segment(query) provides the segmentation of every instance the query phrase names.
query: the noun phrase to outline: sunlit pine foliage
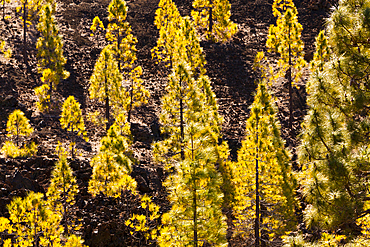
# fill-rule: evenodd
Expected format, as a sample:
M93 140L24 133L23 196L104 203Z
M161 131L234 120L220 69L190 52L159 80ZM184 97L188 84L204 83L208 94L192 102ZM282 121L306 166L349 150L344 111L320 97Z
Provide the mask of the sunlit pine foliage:
M302 193L308 204L304 211L304 220L308 227L317 227L331 231L341 229L341 233L350 238L367 228L365 223L369 213L367 204L369 196L368 188L369 182L370 152L368 138L370 126L369 111L370 97L368 85L369 81L369 46L366 38L370 31L370 3L366 1L341 1L328 20L325 32L327 38L322 36L317 39L317 58L309 82L307 103L309 108L302 127L301 145L298 150L298 156L302 169L300 180Z
M6 42L0 39L0 51L4 56L7 59L11 58L12 54L12 50L10 48L6 49ZM2 0L4 1L6 0Z
M2 147L1 151L5 156L14 158L19 157L25 157L34 155L37 151L37 145L33 142L27 143L25 139L31 135L34 130L29 123L29 121L22 111L18 110L14 110L9 116L7 123L7 133L8 131L7 137L11 138L11 141L6 141Z
M231 39L232 36L237 33L238 29L236 24L230 20L231 14L231 5L228 0L194 0L192 5L193 5L194 10L192 10L191 14L197 28L201 30L202 33L205 33L207 39L212 40L216 42L224 42Z
M118 64L114 57L112 50L112 46L109 45L104 48L100 54L99 58L94 67L94 70L90 80L89 94L91 99L96 99L101 102L105 104L105 112L106 126L108 130L109 125L110 115L110 109L112 106L114 114L117 114L117 105L119 100L121 83L123 79L122 75L118 69Z
M178 60L177 56L178 56L177 48L178 44L177 40L179 39L179 31L183 23L183 19L180 14L175 3L171 0L160 0L158 7L156 11L154 23L159 31L159 36L157 40L157 45L151 50L153 59L158 59L159 62L163 62L172 67L172 62Z
M78 231L81 227L76 216L76 207L75 205L76 201L75 197L77 196L78 191L78 187L76 179L71 168L67 159L67 154L64 148L59 147L57 149L59 152L59 159L56 163L55 167L52 172L51 177L50 184L46 193L47 198L47 202L50 208L54 213L58 213L61 217L61 223L64 228L64 234L69 235Z
M63 45L62 38L59 34L59 30L56 22L55 17L52 12L52 4L44 4L41 9L39 15L39 22L37 28L41 35L37 42L36 47L38 50L38 69L39 73L43 73L43 70L50 69L55 75L55 80L52 84L48 85L55 91L56 87L61 79L65 79L69 77L69 73L64 68L67 60L63 55Z
M40 111L49 111L52 103L54 102L53 93L56 89L60 81L69 77L69 73L63 68L67 61L63 54L63 44L61 36L58 34L59 32L53 13L53 8L51 4L44 4L39 13L39 21L37 28L41 35L37 41L36 46L38 51L37 55L38 59L38 72L42 74L41 81L45 84L35 89L35 93L39 99L37 105Z
M117 119L116 123L112 125L107 134L101 141L101 146L99 152L91 161L91 165L93 169L93 173L89 183L89 192L94 196L101 193L109 197L120 197L124 191L130 191L134 194L136 194L136 182L130 175L132 169L131 165L134 161L130 147L131 147L130 129L126 119L125 115L121 114Z
M67 130L68 131L72 132L73 135L77 135L82 137L87 141L88 141L87 134L85 128L84 120L82 114L82 112L80 108L80 104L77 102L73 96L69 96L64 102L62 108L62 112L60 118L60 123L62 128ZM76 142L74 141L73 140L72 147L72 158L76 157L75 156L74 148Z
M43 4L45 3L44 0L19 0L20 6L16 7L16 11L18 12L22 12L22 14L20 18L23 23L23 54L24 64L28 65L28 59L27 54L28 50L27 45L27 29L31 24L32 26L32 21L36 20L38 17L39 12L41 9Z
M289 152L285 148L285 144L283 140L280 136L280 124L277 118L277 110L272 97L268 90L265 82L261 82L258 86L257 90L246 125L246 135L241 148L238 152L238 160L232 167L233 178L232 179L235 189L235 195L233 209L235 218L234 222L235 228L234 234L246 239L250 238L254 238L255 224L255 219L258 216L260 224L259 226L261 237L264 243L269 243L276 236L294 228L296 222L294 212L295 203L294 192L296 182L291 169ZM256 214L256 189L258 189L259 193L260 203L259 207L260 215ZM258 173L258 182L259 186L256 188L256 175ZM256 162L258 162L258 171L256 171Z
M301 41L302 26L298 21L298 12L292 0L283 1L275 0L273 4L273 13L275 17L277 17L276 25L270 25L268 37L266 44L269 52L274 52L280 55L277 65L278 71L270 73L270 79L275 80L280 77L285 77L287 72L290 71L291 75L291 83L297 83L300 79L302 75L302 70L306 64L306 63L303 57L304 53L303 51L304 45L302 39Z
M164 162L166 168L171 168L177 161L185 159L185 137L188 133L185 133L185 126L193 122L199 122L207 120L200 115L205 105L205 96L201 91L197 81L194 80L190 68L185 62L176 66L169 77L168 85L166 89L167 93L162 98L162 112L160 116L160 121L162 125L162 132L170 136L163 141L161 141L154 144L153 149L155 159L160 162Z
M125 225L130 228L130 234L134 236L138 233L144 233L145 240L145 244L147 245L154 242L157 238L159 233L159 227L157 227L158 219L161 216L160 211L160 207L153 202L150 196L145 194L141 199L141 213L134 213L131 218L125 221Z
M38 246L42 247L53 246L61 246L61 236L63 229L60 225L61 218L59 214L55 213L49 209L41 193L30 192L25 198L15 197L7 207L9 211L9 217L15 237L13 246L20 246L24 247L29 246Z
M226 235L226 217L222 214L223 194L221 190L222 183L222 179L220 174L214 166L219 159L215 146L211 140L210 133L201 129L204 128L201 122L192 122L187 124L187 129L186 144L185 148L186 152L185 159L179 161L175 164L174 171L166 180L164 184L169 192L168 198L172 205L171 210L162 216L162 226L158 240L159 246L202 246L208 244L214 246L227 246Z

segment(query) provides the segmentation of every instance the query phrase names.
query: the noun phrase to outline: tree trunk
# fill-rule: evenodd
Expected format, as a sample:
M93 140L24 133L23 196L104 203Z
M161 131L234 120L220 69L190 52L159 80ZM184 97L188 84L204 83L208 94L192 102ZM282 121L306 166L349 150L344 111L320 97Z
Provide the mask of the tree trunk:
M194 239L194 246L197 247L198 247L198 243L197 228L197 208L196 187L194 187L193 194L193 211L194 209L193 214L194 231L193 235L194 233L193 241ZM194 182L194 186L196 186L195 183L195 179Z
M107 120L106 125L106 130L107 132L110 126L109 125L110 120L109 117L109 96L108 96L109 94L107 78L107 76L105 73L105 97L106 95L105 102L105 108L106 122ZM107 71L107 63L105 63L105 68Z
M26 8L27 4L27 0L26 0L23 5L23 20L24 28L23 43L24 41L23 47L24 45L23 50L24 64L27 65L28 65L27 60L27 42L26 38L27 24L26 20L27 14L27 10Z
M183 110L183 106L182 91L181 78L180 81L180 132L181 144L180 142L181 148L181 160L185 160L184 145L183 147L184 137L184 127Z
M259 165L258 158L259 160L258 149L258 143L259 139L258 132L258 117L257 115L256 134L256 140L257 138L256 145L256 188L256 209L255 228L255 247L259 247L260 241L259 230L260 216L259 218L260 212L259 212L260 207L259 188Z
M130 96L130 102L128 112L128 116L127 120L129 124L130 123L131 117L132 108L133 102L133 80L131 80Z
M208 30L210 34L212 33L213 29L213 16L212 14L213 4L212 0L210 0L210 3L211 7L209 7L209 30Z
M289 127L291 134L293 130L292 126L293 120L293 97L292 78L292 65L291 56L292 58L291 49L291 44L289 44L289 67L287 71L287 75L289 90ZM289 41L290 39L290 28L289 30Z

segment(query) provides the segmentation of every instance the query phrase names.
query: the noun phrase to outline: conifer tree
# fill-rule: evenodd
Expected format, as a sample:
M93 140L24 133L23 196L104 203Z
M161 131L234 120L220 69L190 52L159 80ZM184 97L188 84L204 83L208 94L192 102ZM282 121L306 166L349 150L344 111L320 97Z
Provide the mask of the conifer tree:
M117 62L119 72L122 74L123 79L129 81L126 86L120 85L118 92L122 94L117 97L116 107L119 107L127 113L127 121L131 122L132 109L146 103L150 95L148 90L143 86L143 82L140 78L142 74L142 68L135 63L137 59L136 54L136 47L137 39L133 36L130 24L126 21L128 9L125 0L112 0L108 7L108 18L109 22L107 28L105 29L103 24L98 17L94 18L93 23L90 29L95 33L99 27L107 32L105 36L109 44L113 57Z
M133 159L130 148L131 143L130 134L130 129L125 116L122 113L117 119L117 121L109 129L106 137L102 138L99 152L91 161L91 165L93 168L93 173L90 181L89 182L89 192L94 196L102 192L105 196L112 197L119 197L125 190L133 192L131 193L136 193L136 181L129 175L132 171L131 164L133 163Z
M61 241L60 237L63 230L60 226L60 216L48 209L47 204L44 200L41 193L30 192L25 198L15 197L7 207L9 211L9 221L10 219L13 230L16 235L14 246L61 246Z
M173 61L177 61L178 51L177 49L179 36L179 31L183 23L183 19L180 14L175 3L171 0L160 0L158 8L156 11L156 14L154 23L159 31L159 37L157 41L157 46L152 49L152 57L157 59L161 62L167 63L172 67Z
M251 112L246 124L246 136L238 153L238 162L232 167L233 177L233 181L235 188L235 202L233 206L235 217L234 224L236 228L236 234L246 238L254 236L255 246L260 246L260 243L268 243L275 234L280 234L294 225L294 187L295 183L289 162L290 161L289 152L285 149L283 140L280 136L280 125L276 115L277 111L272 98L267 89L265 82L261 82L258 86L256 95L253 103L251 107Z
M271 25L269 29L268 39L266 43L269 52L275 52L279 54L280 58L277 65L279 69L277 73L272 72L271 79L275 80L280 77L284 77L288 80L289 94L289 127L292 131L293 115L293 90L292 86L299 81L302 75L302 69L306 64L306 63L303 57L303 49L304 45L301 39L302 26L298 21L297 10L292 0L275 0L273 4L273 13L275 17L277 17L276 25Z
M93 73L90 79L90 83L89 91L91 99L96 99L105 104L106 129L109 130L110 114L110 107L117 107L117 102L119 102L120 90L121 83L123 78L121 74L118 69L118 62L114 59L112 51L112 46L110 45L104 48L101 53L95 65Z
M141 232L144 233L145 240L145 244L147 245L153 242L157 239L160 227L156 227L157 219L161 216L159 213L159 206L152 201L151 197L145 194L140 200L141 202L141 209L144 211L143 214L134 213L131 218L125 221L126 226L130 227L130 232L133 236L137 233Z
M308 227L317 227L335 231L341 228L341 233L351 237L353 233L357 234L361 231L360 219L369 215L367 203L369 196L367 187L369 179L369 157L368 132L370 124L369 117L368 60L369 47L365 33L369 33L370 17L367 1L354 2L350 1L341 1L328 20L326 29L327 39L321 33L317 40L315 59L307 89L308 96L307 101L309 109L302 126L301 144L298 157L302 168L300 180L303 194L308 203L304 213L304 218Z
M80 110L80 105L75 99L73 96L69 96L64 102L62 107L62 111L60 119L61 126L63 129L67 129L67 131L71 131L74 136L76 134L83 137L87 142L88 140L86 134L84 122L82 115L81 108ZM73 160L75 156L74 147L76 142L74 140L72 143L72 158Z
M196 23L197 29L201 29L206 35L207 39L212 40L218 42L223 42L229 40L237 31L237 25L230 20L231 12L231 6L228 0L193 0L193 7L194 9L191 13L195 23Z
M33 129L29 123L29 120L25 117L23 112L19 110L15 110L14 112L10 114L7 123L7 132L8 132L7 136L13 139L12 141L6 141L2 147L1 152L8 156L13 158L27 156L35 154L37 152L37 148L34 142L29 143L24 143L23 147L19 144L23 139L29 136L33 133ZM15 144L12 142L15 141Z
M157 58L159 62L163 62L172 67L177 65L174 64L185 61L190 65L192 72L195 78L205 74L206 71L204 67L206 63L202 48L200 45L200 40L194 27L194 24L188 17L182 18L175 4L171 1L161 1L156 12L155 23L160 35L157 41L157 46L152 49L152 57Z
M165 185L169 191L169 199L172 204L171 210L162 216L162 221L163 225L158 240L159 246L203 246L203 244L208 244L214 246L227 246L226 235L226 217L222 214L223 194L221 191L222 179L215 167L218 157L215 146L209 140L209 133L202 131L203 127L201 123L191 123L187 126L188 132L188 140L186 148L186 155L184 160L179 161L175 167L175 173L169 176L165 181Z
M54 213L58 213L61 217L62 223L64 228L64 232L67 236L81 228L74 218L75 214L75 205L76 201L75 198L78 192L78 187L76 179L73 175L73 172L67 160L67 153L63 148L59 147L56 149L60 149L59 160L56 164L54 170L52 171L50 184L46 194L48 203L51 209Z
M41 34L41 35L37 42L36 47L38 50L37 58L38 56L38 71L43 75L41 79L43 82L49 86L50 101L53 101L53 90L54 92L61 79L65 79L69 77L69 72L64 70L64 66L67 60L63 55L63 45L61 37L58 33L59 31L53 13L53 9L52 5L48 4L44 4L41 9L39 13L40 18L39 23L37 27ZM43 95L41 97L45 98L47 96Z
M171 135L165 140L154 144L154 155L157 160L165 163L169 169L174 161L185 160L185 125L193 121L198 121L200 113L202 110L202 95L197 83L192 76L190 69L186 63L181 63L174 68L172 73L169 78L167 89L167 94L162 97L162 113L160 116L160 120L163 126L162 132Z
M21 6L16 8L18 12L22 11L22 14L21 19L23 22L23 52L24 64L28 66L27 51L27 28L36 17L41 8L43 4L43 0L20 0Z

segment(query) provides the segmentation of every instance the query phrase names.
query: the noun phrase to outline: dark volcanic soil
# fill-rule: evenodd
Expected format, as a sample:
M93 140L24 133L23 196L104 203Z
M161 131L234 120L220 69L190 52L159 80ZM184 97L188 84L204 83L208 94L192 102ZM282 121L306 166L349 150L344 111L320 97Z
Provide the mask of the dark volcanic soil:
M50 174L57 157L54 153L58 140L66 145L72 140L67 132L61 129L57 114L42 115L36 109L33 88L42 84L36 69L36 52L35 44L39 34L36 30L35 25L31 26L27 41L28 45L29 67L24 66L22 62L22 31L21 22L15 13L16 2L6 6L6 13L12 17L5 21L0 20L0 38L5 39L13 51L13 58L8 61L0 58L0 142L6 141L6 123L9 113L18 108L25 112L35 130L32 138L40 146L36 157L25 159L10 159L0 158L0 216L7 216L6 206L12 197L25 195L27 191L45 192L49 182ZM207 74L211 78L218 101L220 114L224 117L223 138L228 141L231 149L231 158L236 160L236 154L244 135L244 128L255 88L256 73L252 69L254 57L258 51L264 50L269 25L275 22L271 9L272 0L231 0L232 8L232 20L238 24L239 31L231 41L223 44L215 44L205 41L201 41L207 60ZM152 162L151 155L151 143L158 138L158 116L160 109L160 98L163 94L167 79L168 69L156 65L151 58L151 50L156 44L158 33L153 23L155 13L159 0L133 0L127 2L129 8L128 19L138 40L137 48L138 64L142 66L145 85L150 91L151 97L148 104L135 110L133 118L132 130L134 138L134 153L139 162L134 168L132 175L137 181L140 193L147 193L154 197L154 201L162 206L161 212L168 210L165 191L161 184L165 176L162 168ZM84 113L92 112L101 106L88 98L89 79L92 73L94 64L105 41L98 43L96 37L90 37L90 28L93 19L97 14L106 25L108 0L64 0L59 3L56 16L64 44L64 55L68 60L66 68L71 74L69 78L58 85L59 98L64 99L72 95L81 103ZM80 192L77 203L79 217L83 219L82 237L89 246L147 246L141 235L136 238L128 237L128 232L123 223L129 214L138 210L138 198L128 195L126 199L130 202L128 208L123 208L117 201L102 197L93 198L87 192L87 186L91 173L89 161L97 151L100 138L104 135L105 131L86 121L90 142L81 142L76 146L81 154L72 164L80 186ZM303 27L303 40L305 44L306 60L310 60L314 51L314 40L319 31L323 28L324 18L329 15L329 3L322 1L318 4L309 1L301 0L295 1L299 14L299 20ZM295 132L291 137L287 129L288 113L288 94L283 82L273 87L278 99L279 117L282 123L282 133L289 147L294 151L298 143L296 137L305 112L305 76L300 84L301 88L295 90L294 111L295 121L294 126ZM191 0L175 0L181 13L189 15L191 8Z

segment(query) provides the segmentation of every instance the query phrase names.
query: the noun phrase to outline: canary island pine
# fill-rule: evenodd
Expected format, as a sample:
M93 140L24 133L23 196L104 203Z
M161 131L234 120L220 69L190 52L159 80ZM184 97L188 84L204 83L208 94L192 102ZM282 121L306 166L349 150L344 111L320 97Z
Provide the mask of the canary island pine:
M57 33L59 32L53 13L53 8L51 4L44 4L39 13L39 22L37 28L41 34L40 38L37 41L36 47L38 51L37 55L38 59L38 72L42 74L41 81L49 86L48 96L46 96L44 92L47 87L41 86L44 88L37 88L38 94L39 94L40 110L49 110L49 107L42 106L47 102L53 103L53 93L55 90L61 79L65 79L69 77L69 73L63 68L67 61L63 54L63 45L61 36ZM46 102L45 98L49 98Z
M145 245L148 245L152 243L157 239L159 232L157 225L157 221L160 216L159 210L159 206L152 201L151 197L145 194L141 199L141 208L142 214L133 214L131 218L125 221L125 225L131 229L129 233L135 237L135 234L140 232L144 233L145 241Z
M112 46L108 44L102 51L94 67L93 73L90 79L90 84L89 91L91 99L96 99L101 102L105 104L105 109L106 129L109 129L110 115L110 111L111 105L114 109L117 113L117 103L119 100L120 92L120 88L123 78L121 74L118 69L118 64L114 57L112 50Z
M181 63L174 68L172 73L169 77L168 85L166 89L167 93L162 98L162 112L160 116L160 121L162 125L162 132L167 134L170 136L163 141L155 143L153 147L154 156L156 161L163 162L166 168L170 168L177 162L185 159L185 126L192 121L198 121L204 101L204 95L201 96L201 91L196 82L192 76L190 68L186 63Z
M13 140L11 141L6 141L2 147L1 152L6 156L14 158L19 157L23 157L30 156L36 154L37 150L37 146L34 142L26 143L25 138L29 137L34 131L29 122L29 121L22 111L16 110L10 114L7 123L7 132L8 132L7 136ZM21 142L24 142L23 146L22 148Z
M43 0L19 0L21 6L20 6L16 8L17 12L18 12L22 11L22 16L21 14L20 18L23 22L23 54L24 64L28 66L27 49L27 29L32 23L31 21L35 20L38 16L39 11L40 11L43 4Z
M82 137L86 140L84 141L88 141L87 134L85 128L84 120L82 116L82 111L81 113L80 105L75 99L73 96L69 96L65 101L63 104L62 108L62 112L60 118L60 123L62 128L67 130L68 131L72 132L73 136L77 135ZM72 141L72 157L74 160L75 156L75 151L74 153L75 145L76 141Z
M367 228L362 222L362 217L365 221L369 214L368 200L370 195L367 188L369 181L369 158L370 152L367 134L370 127L369 110L370 95L368 87L369 61L369 47L366 36L369 32L370 20L369 1L341 1L327 21L326 31L327 39L323 36L317 39L317 58L309 82L307 103L309 108L302 127L301 144L298 151L298 159L303 168L299 178L302 185L302 192L308 204L304 212L304 218L308 227L316 227L327 230L334 231L341 229L340 233L352 238Z
M157 46L152 49L152 58L159 60L156 62L163 62L168 66L173 67L185 60L190 65L193 74L196 79L200 76L205 74L206 71L204 67L206 63L202 48L200 45L200 40L194 27L194 24L188 17L182 18L176 6L172 1L164 0L166 1L160 1L159 6L156 12L155 23L156 26L159 31L159 37L157 41Z
M125 117L122 113L117 119L121 121L112 125L107 134L101 141L101 146L99 152L91 161L91 165L93 169L93 173L89 183L89 192L94 196L101 193L109 197L120 197L124 191L130 191L134 194L136 194L136 181L129 175L132 170L131 165L134 161L130 147L131 143L130 134L130 129Z
M77 220L76 222L76 208L75 204L76 202L75 198L78 192L78 187L76 179L73 174L73 172L67 160L67 154L64 149L59 147L59 160L56 164L52 172L50 184L46 194L48 203L50 208L54 213L58 213L61 217L61 223L64 228L64 234L69 236L79 230L81 226Z
M143 86L143 80L140 78L142 74L142 67L136 65L136 47L137 39L133 36L130 24L126 21L128 8L126 2L123 0L112 0L108 7L108 18L109 22L106 29L98 17L95 17L90 28L94 33L105 30L105 37L109 44L112 56L117 62L119 72L122 74L122 78L125 80L120 87L118 91L121 95L117 96L116 108L121 108L118 111L124 110L127 115L127 121L131 123L131 118L133 109L143 104L146 104L150 95L149 91Z
M230 19L231 13L231 6L228 0L194 0L192 5L193 5L194 10L192 10L191 14L197 28L206 34L206 38L213 41L218 42L224 42L230 39L233 35L237 33L237 24L233 23Z
M171 0L160 0L158 7L156 11L154 23L159 31L159 36L157 40L157 45L151 50L153 59L158 59L159 62L163 62L168 65L172 67L173 60L177 61L178 52L177 51L177 41L179 38L179 31L182 25L183 20L179 12L175 3Z
M175 173L169 175L164 184L167 188L169 192L168 198L172 205L171 210L162 216L162 227L158 240L159 246L194 246L196 247L205 245L218 246L227 246L226 235L226 217L222 214L223 194L221 190L222 182L221 176L214 166L218 160L217 152L214 144L208 140L210 132L202 131L203 125L199 122L187 124L187 133L186 158L175 164Z
M269 52L274 52L280 55L277 65L278 71L275 73L272 67L270 69L270 80L274 81L278 78L284 77L288 80L289 94L289 127L292 131L293 115L293 86L299 81L302 76L302 70L306 64L303 51L304 45L301 39L302 26L298 21L298 12L292 0L275 0L273 4L273 13L275 17L277 17L276 25L270 25L268 37L266 44Z
M55 213L49 209L41 193L30 192L25 198L15 197L7 207L9 212L9 219L11 223L13 231L15 235L13 246L61 246L61 235L63 231L62 227L60 227L60 222L61 218L59 214Z
M242 143L242 147L238 152L238 160L232 168L233 177L232 179L235 189L235 195L233 208L235 217L234 223L235 227L235 234L245 239L254 239L255 246L260 246L261 243L268 243L276 236L294 228L295 224L295 220L294 209L295 205L294 192L296 182L293 176L290 164L290 154L285 148L284 142L280 135L280 125L276 115L277 111L276 107L265 83L261 82L258 86L254 101L251 107L250 116L247 121L246 126L246 136Z

